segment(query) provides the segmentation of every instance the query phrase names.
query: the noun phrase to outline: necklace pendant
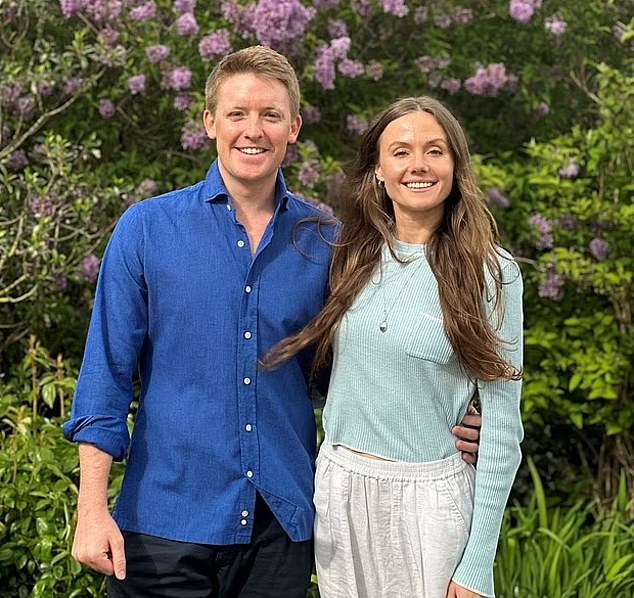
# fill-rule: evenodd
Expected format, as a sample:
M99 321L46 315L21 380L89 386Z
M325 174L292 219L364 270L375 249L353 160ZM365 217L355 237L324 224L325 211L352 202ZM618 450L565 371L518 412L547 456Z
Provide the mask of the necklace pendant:
M386 332L388 327L387 325L387 321L385 320L383 320L379 325L379 330L383 333L385 333Z

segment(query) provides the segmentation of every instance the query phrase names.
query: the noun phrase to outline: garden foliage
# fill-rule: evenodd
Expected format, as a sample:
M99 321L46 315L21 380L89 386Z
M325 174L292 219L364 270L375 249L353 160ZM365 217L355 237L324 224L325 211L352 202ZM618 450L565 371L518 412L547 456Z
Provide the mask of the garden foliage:
M284 170L292 191L338 210L344 168L371 116L398 95L433 94L448 104L461 119L469 135L481 183L499 223L503 243L519 260L525 279L526 349L524 413L527 429L525 452L531 454L551 499L570 506L572 494L603 499L605 509L622 488L634 494L634 422L632 296L634 205L634 0L620 0L230 0L198 2L191 0L3 0L0 4L0 324L0 588L10 587L9 595L91 595L99 583L88 575L71 582L77 568L67 558L77 480L76 449L63 441L58 426L67 412L80 360L101 254L117 217L132 203L201 179L214 155L201 123L205 78L217 59L229 51L260 42L285 52L301 76L303 128L298 145L289 149ZM586 531L587 516L578 508L569 515L576 541L605 550L606 534ZM534 486L525 467L516 486L517 497L528 499ZM500 596L533 596L509 591L520 578L504 580L497 570ZM550 535L533 530L530 553L541 554ZM596 589L611 570L607 565L586 578ZM552 532L560 534L568 521L563 511ZM588 569L588 562L572 559L568 566ZM536 566L522 554L521 570ZM506 542L502 558L514 559Z

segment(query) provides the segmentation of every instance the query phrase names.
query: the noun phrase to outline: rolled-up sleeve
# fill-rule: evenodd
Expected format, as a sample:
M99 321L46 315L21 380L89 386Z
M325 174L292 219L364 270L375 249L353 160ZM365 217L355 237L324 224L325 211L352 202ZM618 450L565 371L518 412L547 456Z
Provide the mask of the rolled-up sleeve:
M132 206L121 217L107 246L100 269L93 309L84 355L73 403L71 418L64 426L64 436L71 441L90 443L120 460L124 457L130 442L127 421L129 408L133 395L133 382L148 326L147 290L143 269L143 227L140 206Z

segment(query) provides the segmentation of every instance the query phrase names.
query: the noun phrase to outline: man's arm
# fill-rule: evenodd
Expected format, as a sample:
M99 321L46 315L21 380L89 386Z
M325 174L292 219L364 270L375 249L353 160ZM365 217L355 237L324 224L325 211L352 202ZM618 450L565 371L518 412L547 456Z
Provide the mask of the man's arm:
M455 445L458 450L461 451L463 460L468 463L472 464L476 464L478 454L481 423L482 419L472 401L460 425L452 427L452 433L457 439Z
M73 543L72 554L77 561L99 572L109 576L113 575L120 580L125 578L126 566L123 537L108 508L107 492L112 460L112 456L90 444L81 443L79 447L80 465L80 485L78 503L78 519Z

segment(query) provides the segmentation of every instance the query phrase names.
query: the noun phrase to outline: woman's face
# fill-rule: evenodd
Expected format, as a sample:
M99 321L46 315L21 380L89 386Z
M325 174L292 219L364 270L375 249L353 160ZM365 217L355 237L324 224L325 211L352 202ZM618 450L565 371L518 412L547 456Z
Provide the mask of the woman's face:
M432 233L443 219L444 203L452 189L454 170L454 158L445 132L433 115L423 111L417 111L405 115L391 122L384 130L379 139L379 159L375 169L377 179L384 182L386 191L393 204L396 226L397 230L405 225L409 228L419 227Z

